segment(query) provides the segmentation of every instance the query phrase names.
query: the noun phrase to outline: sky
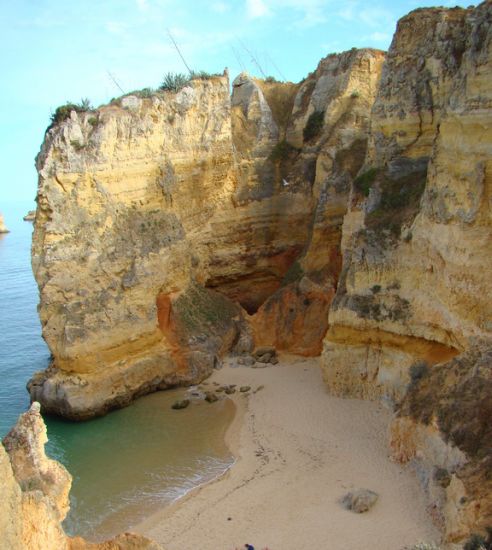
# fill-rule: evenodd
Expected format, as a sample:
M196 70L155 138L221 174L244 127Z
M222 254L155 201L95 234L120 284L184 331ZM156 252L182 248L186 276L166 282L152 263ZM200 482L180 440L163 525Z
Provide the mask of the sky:
M88 97L95 107L121 94L114 80L126 93L136 89L159 86L166 72L187 72L169 37L169 33L178 45L187 63L192 69L219 72L228 67L232 79L243 70L258 76L265 75L297 82L315 69L320 59L330 53L344 51L354 47L371 47L388 50L398 18L418 7L433 5L417 0L208 0L0 0L0 45L2 53L0 60L0 212L5 201L34 200L37 186L34 158L39 150L51 114L60 104ZM443 6L470 5L455 0L439 0Z

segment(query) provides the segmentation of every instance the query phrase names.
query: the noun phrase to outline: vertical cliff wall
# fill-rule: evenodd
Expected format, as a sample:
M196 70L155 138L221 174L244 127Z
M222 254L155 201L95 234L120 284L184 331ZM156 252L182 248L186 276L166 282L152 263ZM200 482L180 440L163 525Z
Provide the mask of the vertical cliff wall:
M392 429L391 446L395 460L414 463L427 494L430 513L443 530L446 541L462 541L475 531L483 533L492 522L490 491L490 417L492 404L490 343L491 339L491 245L492 121L491 70L492 2L484 2L476 8L433 9L417 10L400 20L383 71L380 87L372 110L369 146L365 163L352 185L349 209L344 220L342 235L343 270L329 315L329 328L324 343L322 358L324 378L332 393L373 399L382 398L396 406L397 414Z
M257 343L274 345L280 349L307 355L319 355L323 337L327 329L328 309L334 294L341 266L340 240L343 217L346 212L351 181L362 165L368 141L370 112L376 93L385 53L374 50L353 50L342 54L331 55L321 61L317 69L302 82L295 97L291 116L282 143L284 150L280 151L276 160L277 169L281 174L284 192L301 192L306 188L311 205L310 214L307 220L307 235L302 250L283 279L281 288L266 300L252 321Z
M350 210L344 220L342 246L343 254L343 272L329 317L330 327L323 354L325 378L330 388L337 393L397 399L403 395L408 381L408 367L417 357L434 363L466 349L473 338L490 336L491 302L483 298L491 294L491 280L483 275L491 270L490 255L491 101L489 78L491 68L490 3L485 3L476 9L439 9L417 10L400 21L385 65L377 98L372 111L370 145L365 164L353 185Z
M340 268L340 232L351 177L357 172L366 154L370 111L385 54L372 50L355 50L327 57L301 85L254 80L244 73L234 81L231 99L227 76L193 80L178 93L160 92L147 99L131 95L91 113L69 111L68 117L48 130L37 163L39 173L38 206L33 243L33 268L41 294L40 313L44 336L54 356L51 368L34 376L29 388L33 398L41 402L46 410L79 420L126 404L135 397L152 390L199 381L209 374L220 356L230 349L249 350L255 341L306 354L318 354L326 328L326 315Z

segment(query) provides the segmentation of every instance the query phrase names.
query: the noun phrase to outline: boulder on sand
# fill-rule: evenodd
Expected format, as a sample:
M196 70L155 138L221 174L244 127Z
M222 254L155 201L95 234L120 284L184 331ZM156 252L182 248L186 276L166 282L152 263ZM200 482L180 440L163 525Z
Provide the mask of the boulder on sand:
M368 511L375 504L378 499L379 495L373 491L366 489L359 489L346 494L341 500L341 504L348 510L350 510L356 513L363 513Z

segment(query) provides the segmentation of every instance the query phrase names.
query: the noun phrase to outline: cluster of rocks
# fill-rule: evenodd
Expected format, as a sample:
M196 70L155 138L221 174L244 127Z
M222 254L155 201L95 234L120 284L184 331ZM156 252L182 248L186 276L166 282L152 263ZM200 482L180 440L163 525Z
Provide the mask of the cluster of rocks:
M250 355L241 355L237 360L238 365L247 366L254 368L264 368L269 364L276 365L279 361L277 355L276 348L269 346L262 346L264 347L259 347Z
M236 384L222 385L216 382L213 382L215 389L206 389L202 387L209 384L205 382L197 389L200 391L193 391L191 395L196 398L200 398L209 403L214 403L218 401L220 394L229 395L237 393L243 394L245 396L250 395L250 392L255 393L262 390L264 386L260 385L254 390L248 385L243 385L238 388ZM190 405L192 399L183 399L175 402L171 407L173 409L178 410L186 408Z

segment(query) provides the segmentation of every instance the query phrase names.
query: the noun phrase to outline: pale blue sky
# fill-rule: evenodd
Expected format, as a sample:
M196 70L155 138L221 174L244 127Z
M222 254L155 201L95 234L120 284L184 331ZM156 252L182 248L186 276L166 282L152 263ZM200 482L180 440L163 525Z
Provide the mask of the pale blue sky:
M0 211L5 201L34 199L37 184L34 162L52 111L60 104L87 96L95 106L121 94L107 74L111 72L125 91L149 86L157 87L167 71L187 72L167 35L168 28L179 45L188 63L193 69L220 72L227 66L233 78L244 68L254 74L260 74L248 51L256 57L266 74L297 82L314 69L321 58L329 53L360 47L388 48L398 18L417 7L428 5L418 0L350 0L346 1L320 0L2 0L0 7L1 82L0 91ZM441 6L469 5L465 2L441 0Z

